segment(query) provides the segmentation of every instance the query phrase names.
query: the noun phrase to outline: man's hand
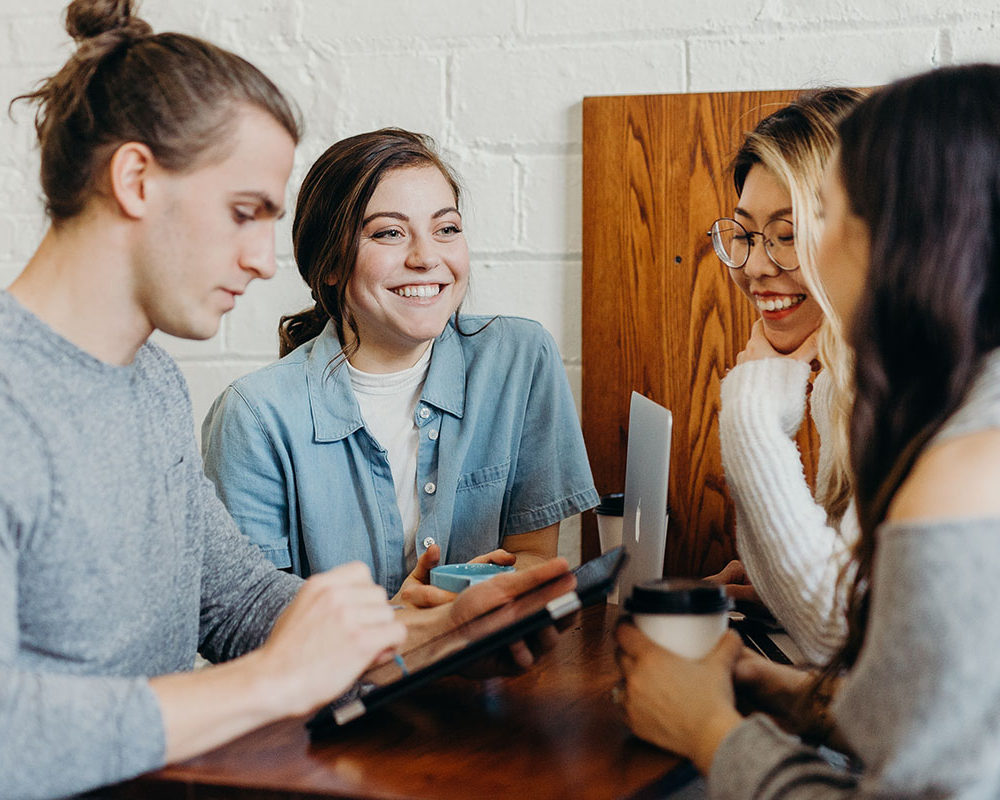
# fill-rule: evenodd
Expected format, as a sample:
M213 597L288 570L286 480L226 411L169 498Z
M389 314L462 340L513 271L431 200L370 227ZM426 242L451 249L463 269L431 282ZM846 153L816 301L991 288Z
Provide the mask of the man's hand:
M368 567L357 561L310 577L276 622L268 639L256 654L259 665L279 689L280 700L288 714L307 713L345 692L364 669L402 643L406 634L405 626L396 619L383 588L373 582Z

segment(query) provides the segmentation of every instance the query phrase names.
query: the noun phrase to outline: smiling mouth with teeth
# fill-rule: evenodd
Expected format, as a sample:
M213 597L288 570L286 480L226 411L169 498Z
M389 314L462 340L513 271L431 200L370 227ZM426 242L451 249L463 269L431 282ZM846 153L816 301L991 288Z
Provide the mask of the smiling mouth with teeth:
M441 289L441 284L424 284L420 285L410 285L397 288L392 290L396 294L403 297L432 297L440 293Z
M759 311L780 311L788 309L803 302L806 298L806 294L797 294L795 295L789 295L762 297L758 296L754 298Z

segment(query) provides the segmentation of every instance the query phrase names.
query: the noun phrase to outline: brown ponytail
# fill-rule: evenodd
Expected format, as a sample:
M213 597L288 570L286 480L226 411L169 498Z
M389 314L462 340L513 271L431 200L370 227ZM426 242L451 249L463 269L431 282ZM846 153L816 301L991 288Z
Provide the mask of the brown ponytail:
M296 314L281 316L279 323L279 356L284 356L300 345L318 336L322 331L330 317L317 304Z
M270 114L297 143L300 128L295 114L274 84L247 61L208 42L187 35L171 33L154 34L150 26L136 15L133 0L73 0L66 10L66 30L78 45L77 50L55 75L43 81L35 91L13 98L36 104L35 125L41 149L41 181L46 200L46 210L55 225L78 214L99 187L99 177L116 149L127 141L146 143L161 166L179 172L189 171L220 155L234 120L234 106L248 104Z

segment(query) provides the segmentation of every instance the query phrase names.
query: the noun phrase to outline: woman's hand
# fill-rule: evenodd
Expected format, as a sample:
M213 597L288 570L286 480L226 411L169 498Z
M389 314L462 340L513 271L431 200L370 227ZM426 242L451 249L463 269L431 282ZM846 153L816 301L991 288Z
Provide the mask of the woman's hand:
M410 649L475 619L488 612L501 607L523 594L542 585L552 583L547 588L548 595L553 599L573 590L577 583L564 558L556 558L530 569L505 573L473 585L458 594L453 602L433 608L408 608L398 612L397 617L407 625L408 635L404 650ZM575 620L575 615L569 615L525 640L513 643L505 650L480 662L462 673L470 677L481 678L522 672L530 667L539 656L553 647L558 639L558 633ZM514 621L515 612L508 608L510 621Z
M761 711L772 717L778 725L788 732L814 742L825 742L831 733L832 721L828 714L830 698L816 696L816 675L811 671L772 662L748 649L744 649L734 667L733 677L741 704L749 710Z
M705 580L712 581L723 585L728 596L736 600L743 600L755 603L762 604L746 573L744 566L740 560L731 560L720 572L705 578Z
M776 350L767 339L762 320L758 319L753 325L750 337L744 349L737 355L737 364L768 358L790 358L812 364L818 357L817 331L813 331L795 350L789 353L782 353ZM818 363L814 370L818 368Z
M473 558L467 563L488 563L503 566L513 566L517 560L517 555L502 548L498 548L488 553Z
M429 608L449 602L455 598L456 594L430 585L430 570L440 562L440 546L434 543L419 556L416 566L404 580L399 590L390 602L394 605L406 605L418 608Z
M460 594L452 606L451 620L454 625L462 624L506 603L551 580L553 585L547 590L553 599L574 590L576 586L576 578L569 570L564 558L554 558L527 570L505 573L469 587ZM465 672L470 677L517 674L530 668L540 656L552 649L558 640L558 634L577 619L574 613L528 637L512 644L494 657L484 660Z
M391 602L396 605L407 605L419 608L429 608L455 600L456 594L430 585L430 570L440 562L440 546L434 543L421 554L414 569L406 578ZM498 549L471 559L469 563L489 563L505 566L512 566L517 560L515 555L502 549Z
M686 659L661 648L629 622L622 622L616 630L618 664L624 678L624 690L619 698L632 730L639 737L692 760L701 772L707 773L718 746L728 733L743 720L736 708L732 679L733 669L743 648L738 635L728 631L709 654L698 660Z

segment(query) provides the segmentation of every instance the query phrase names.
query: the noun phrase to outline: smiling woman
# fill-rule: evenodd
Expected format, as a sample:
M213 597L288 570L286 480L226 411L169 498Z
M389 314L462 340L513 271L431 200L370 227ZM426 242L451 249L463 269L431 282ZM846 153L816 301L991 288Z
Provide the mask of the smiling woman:
M760 312L764 336L776 352L783 354L792 353L817 330L822 320L822 311L806 286L795 247L793 212L790 191L773 172L761 163L756 163L746 173L739 202L729 223L727 236L721 220L713 226L713 242L734 281Z
M488 561L525 567L556 553L559 521L598 503L575 410L556 345L540 325L525 319L468 317L458 313L468 286L470 268L457 180L424 136L397 129L382 129L333 144L310 169L300 191L293 228L296 261L317 305L281 321L282 359L237 381L219 397L203 424L205 468L240 527L279 566L305 576L353 559L368 563L379 582L403 601L428 605L451 596L427 583L436 562Z
M839 123L840 150L822 191L826 227L819 252L823 284L830 286L831 309L842 318L855 361L850 447L861 533L850 560L854 566L847 639L817 685L802 672L743 653L732 635L700 662L684 661L659 648L628 624L619 628L620 662L627 678L622 702L635 733L694 761L708 776L708 796L731 798L994 798L1000 796L997 656L1000 652L1000 615L989 580L1000 568L1000 275L1000 194L1000 65L944 67L881 87ZM808 745L817 741L851 755L849 771ZM734 683L744 703L764 711L743 719L734 702Z
M394 372L412 366L439 335L464 298L469 277L469 254L453 189L441 171L433 166L416 166L389 171L377 186L366 209L353 274L347 284L346 301L359 331L348 333L347 344L358 346L350 360L353 367L372 373Z
M817 343L828 300L815 278L820 225L817 198L824 168L834 149L836 123L862 96L851 89L832 89L809 94L768 116L748 135L733 161L733 179L739 198L732 217L716 220L710 232L715 249L732 279L750 299L761 316L735 366L722 382L719 426L723 467L736 512L737 547L741 562L714 577L724 580L746 577L753 586L734 590L762 600L783 624L807 659L821 663L839 646L845 633L844 604L836 584L858 530L846 465L846 406L844 346L829 322L822 355ZM802 457L793 440L804 418L807 398L821 442L815 498L803 476Z

